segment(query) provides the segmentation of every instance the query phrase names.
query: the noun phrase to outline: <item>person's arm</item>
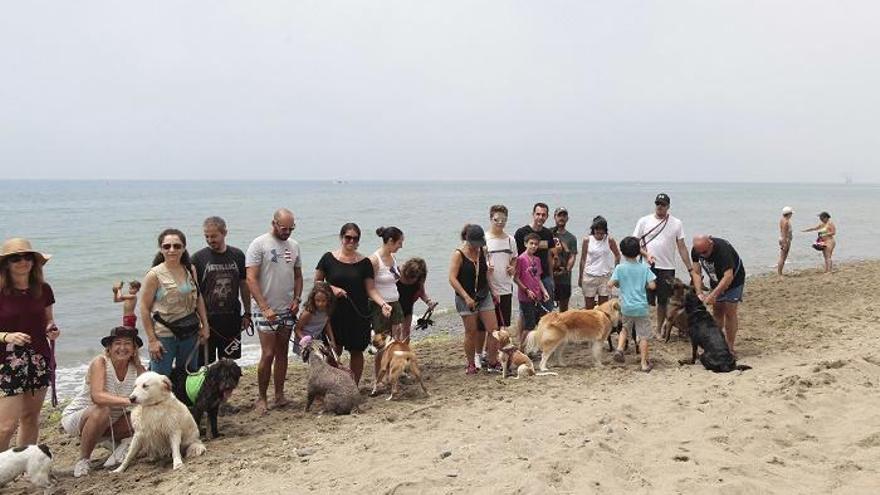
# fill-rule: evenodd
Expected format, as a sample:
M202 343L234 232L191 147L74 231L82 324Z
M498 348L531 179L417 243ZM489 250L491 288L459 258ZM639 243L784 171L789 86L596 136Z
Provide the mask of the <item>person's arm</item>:
M324 331L327 336L331 346L335 349L337 346L336 341L335 334L333 330L330 318L328 318L325 327Z
M821 223L817 225L813 227L812 227L802 230L802 232L807 232L816 231L822 228L824 226Z
M724 274L714 289L705 297L704 302L707 304L714 304L717 297L725 292L729 287L734 277L734 272L733 268L729 268L723 272Z
M298 319L294 327L293 331L297 342L301 340L303 336L303 332L302 331L305 325L311 320L312 314L307 310L303 310Z
M836 233L836 227L834 223L830 221L827 223L826 230L827 234L825 234L829 237L833 237Z
M251 294L251 296L266 319L273 322L277 317L276 313L268 304L261 290L259 281L260 273L260 266L258 265L246 267L246 274L247 284Z
M699 295L703 291L702 277L702 273L701 266L699 262L692 262L691 278L693 286Z
M303 279L302 270L301 266L294 266L294 298L291 303L290 308L291 314L295 315L299 312L299 308L301 301L301 297L303 290Z
M200 291L197 291L197 311L201 324L199 332L199 340L202 345L207 342L210 335L210 328L204 298ZM194 269L191 271L194 281L196 276Z
M474 305L474 301L465 290L457 279L457 275L461 265L461 256L458 251L454 251L450 262L448 276L448 280L457 295L463 298L469 308Z
M678 251L681 258L684 264L688 271L692 271L692 261L687 250L686 244L683 238L678 238L676 242Z
M391 305L387 303L375 287L375 282L373 278L366 278L364 281L366 291L370 299L380 306L383 314L386 317L390 317L392 309Z
M109 393L105 389L105 370L107 365L105 356L99 356L91 361L88 372L90 391L90 397L94 405L112 407L126 407L131 405L131 401L128 396L119 396Z
M580 286L583 279L585 266L587 259L588 248L589 242L589 236L584 236L582 243L581 254L579 266L578 284L576 285Z
M240 299L242 304L243 314L241 323L242 329L247 328L252 323L251 306L251 299L250 290L248 285L246 275L243 283L239 283L239 287Z
M575 246L574 250L570 250L566 244L563 249L569 250L569 254L567 262L566 272L571 273L578 253L576 244L577 244L575 239Z
M141 308L141 320L148 343L148 351L151 359L160 360L164 352L164 348L156 335L151 313L152 307L155 301L155 295L158 288L158 279L154 272L150 271L144 278L142 285Z
M617 287L619 287L619 281L617 277L617 269L615 269L612 273L607 284L610 290L611 289Z
M648 280L645 286L649 290L656 290L656 275L652 272L650 270L646 270L648 278Z
M118 303L123 301L124 300L120 297L121 295L121 291L123 286L123 282L121 280L118 285L114 285L112 289L114 298L113 299L114 303Z
M619 250L618 244L614 238L609 237L609 247L612 252L614 256L615 262L615 266L620 265L621 254Z

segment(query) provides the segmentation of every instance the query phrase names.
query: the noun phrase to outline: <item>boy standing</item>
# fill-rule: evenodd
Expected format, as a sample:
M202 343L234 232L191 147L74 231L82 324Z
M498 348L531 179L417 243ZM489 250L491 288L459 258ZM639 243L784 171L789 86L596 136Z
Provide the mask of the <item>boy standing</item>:
M518 296L523 330L519 337L521 342L525 342L525 336L534 329L538 321L546 312L543 304L551 298L542 281L543 272L541 260L536 254L542 237L535 233L530 233L525 236L526 250L517 259L514 280L518 288Z
M652 336L646 289L654 290L656 286L655 280L656 276L645 263L638 261L637 257L640 255L640 241L635 237L629 236L620 241L620 250L625 260L615 267L608 285L619 288L621 310L623 329L619 335L617 349L614 353L614 359L618 362L624 362L623 349L628 337L628 331L633 331L638 339L641 362L641 371L650 372L654 365L648 361L648 341Z
M136 280L129 282L129 287L128 294L123 294L122 291L124 283L121 280L118 285L113 286L114 302L117 303L123 302L123 311L122 326L130 328L136 328L137 317L135 311L137 303L137 295L141 285L140 281Z

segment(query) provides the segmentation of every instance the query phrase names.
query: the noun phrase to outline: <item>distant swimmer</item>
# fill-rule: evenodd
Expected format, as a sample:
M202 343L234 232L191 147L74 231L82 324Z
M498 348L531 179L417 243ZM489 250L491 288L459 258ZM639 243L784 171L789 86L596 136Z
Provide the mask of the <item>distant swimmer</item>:
M791 220L793 213L793 209L789 206L785 206L782 210L782 216L779 222L779 241L780 253L777 268L777 272L780 277L783 273L783 268L789 253L793 237L792 233Z

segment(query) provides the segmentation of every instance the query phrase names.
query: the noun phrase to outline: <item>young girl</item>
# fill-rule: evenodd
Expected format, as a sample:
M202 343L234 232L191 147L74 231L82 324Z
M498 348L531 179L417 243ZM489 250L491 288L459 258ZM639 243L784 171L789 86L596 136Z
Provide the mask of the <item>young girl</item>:
M426 262L421 258L415 257L406 261L402 266L400 272L400 278L397 282L397 287L404 318L401 335L395 337L404 342L409 343L413 316L414 303L420 298L431 310L438 304L430 299L425 291L425 284L427 273Z
M329 284L320 281L315 283L308 297L305 305L294 328L297 344L293 352L301 355L303 347L307 345L310 340L323 340L336 349L336 341L330 320L335 302L335 298Z

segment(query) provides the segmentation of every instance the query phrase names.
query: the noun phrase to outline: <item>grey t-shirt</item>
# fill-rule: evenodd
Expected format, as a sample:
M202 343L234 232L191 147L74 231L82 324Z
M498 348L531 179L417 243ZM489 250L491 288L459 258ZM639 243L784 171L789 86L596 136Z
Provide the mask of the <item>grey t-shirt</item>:
M245 263L246 267L260 266L259 282L261 291L267 303L277 314L288 310L293 300L294 294L294 267L301 267L300 249L298 243L291 239L284 241L278 239L268 232L254 239L247 250ZM258 312L259 309L254 302L254 312Z

